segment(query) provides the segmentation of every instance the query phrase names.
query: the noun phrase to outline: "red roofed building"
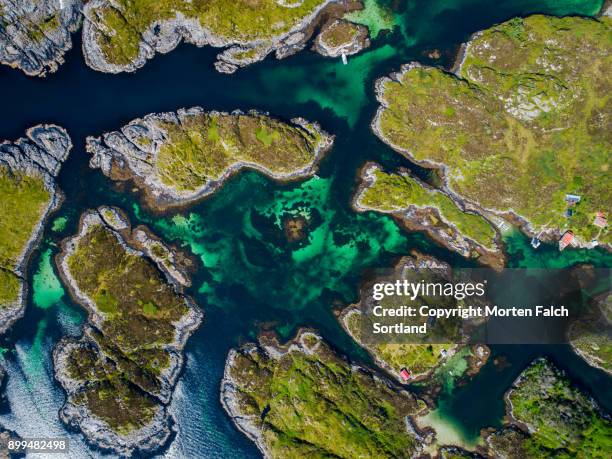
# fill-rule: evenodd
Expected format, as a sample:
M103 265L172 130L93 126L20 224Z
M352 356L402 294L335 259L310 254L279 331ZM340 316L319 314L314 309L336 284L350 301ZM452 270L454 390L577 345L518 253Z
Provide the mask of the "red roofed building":
M559 250L562 250L561 251L571 244L575 237L572 231L566 231L563 235L559 241Z
M601 228L605 228L607 225L607 220L604 213L600 211L601 212L597 212L596 216L593 222L594 225Z
M408 370L406 368L402 368L400 372L400 375L404 381L408 381L410 378L410 374Z

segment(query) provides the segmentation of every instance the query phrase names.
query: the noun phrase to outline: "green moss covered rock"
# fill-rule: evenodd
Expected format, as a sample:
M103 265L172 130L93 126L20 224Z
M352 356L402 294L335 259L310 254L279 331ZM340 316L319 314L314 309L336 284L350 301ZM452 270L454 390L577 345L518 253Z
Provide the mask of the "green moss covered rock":
M281 347L275 340L263 339L260 345L248 345L230 352L227 360L222 386L221 402L240 430L253 440L266 457L279 458L327 457L356 458L408 458L420 450L420 441L409 426L407 417L421 411L423 405L413 396L367 370L349 363L337 355L313 332L301 331L295 339Z
M182 295L162 266L134 247L138 245L128 223L118 211L105 207L82 216L78 235L65 241L58 262L59 270L72 295L88 311L88 323L80 340L65 339L54 350L55 375L67 392L68 399L59 416L68 424L80 429L88 439L100 447L126 456L136 451L150 452L164 444L171 436L171 420L166 409L183 362L182 351L188 338L201 321L201 314L190 299ZM115 229L107 223L110 211L114 212L113 220Z

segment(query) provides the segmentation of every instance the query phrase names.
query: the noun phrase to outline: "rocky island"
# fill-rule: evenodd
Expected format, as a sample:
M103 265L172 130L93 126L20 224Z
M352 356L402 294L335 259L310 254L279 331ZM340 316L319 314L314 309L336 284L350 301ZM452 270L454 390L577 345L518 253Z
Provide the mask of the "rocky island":
M609 246L611 242L606 220L612 199L609 183L609 153L612 149L612 141L609 135L612 119L610 100L612 61L611 19L605 16L597 19L574 17L559 18L537 15L524 18L516 18L474 35L461 52L453 73L415 63L404 66L400 72L376 81L377 97L381 105L372 123L373 130L383 141L411 160L425 167L437 168L444 177L444 190L477 210L492 212L520 226L527 234L551 241L570 231L562 245L593 246L599 244Z
M133 71L141 67L157 53L166 53L172 50L183 40L198 46L210 46L227 49L218 55L217 70L230 74L241 67L261 60L274 51L277 57L281 58L301 50L310 36L314 25L323 12L331 8L343 10L354 8L353 2L340 2L336 0L264 0L212 1L164 0L151 7L151 3L143 0L94 0L86 3L84 12L87 18L83 28L83 49L87 64L96 70L113 73Z
M403 169L395 173L385 173L376 163L367 163L360 172L360 185L353 201L353 207L358 211L375 211L390 214L409 230L426 232L430 237L445 247L468 258L475 258L481 263L501 270L505 263L505 258L501 250L497 233L489 221L480 215L462 209L452 197L426 184Z
M245 168L257 170L277 180L294 180L314 175L317 163L333 143L333 137L321 130L316 123L310 123L300 118L287 123L257 112L207 112L198 107L171 113L151 114L131 122L119 131L107 133L98 138L88 137L86 149L93 155L90 162L91 168L100 168L104 174L116 180L133 180L144 193L149 206L154 209L162 209L195 201L216 191L230 176Z
M44 76L48 73L56 71L59 65L63 64L63 56L72 46L71 33L76 31L81 25L82 13L82 0L0 0L0 62L22 70L28 75L37 76Z
M508 426L485 436L487 456L497 457L520 458L580 457L609 457L612 432L612 421L601 412L595 401L574 386L564 374L546 359L538 359L522 372L506 395L507 411L510 422Z
M0 334L4 333L18 319L23 315L27 293L27 286L24 278L29 258L42 233L44 224L49 215L61 204L62 196L54 181L62 164L72 147L72 142L66 131L60 127L52 125L39 125L28 130L25 137L12 142L0 142Z
M427 336L419 337L415 335L410 337L389 334L381 339L371 333L373 320L372 309L379 304L385 309L391 309L403 306L419 306L429 304L439 307L458 308L460 302L452 297L417 296L414 300L405 297L388 296L377 302L372 294L374 284L384 282L393 282L397 280L413 282L445 282L452 279L452 269L448 264L429 256L414 252L409 256L403 257L389 273L379 275L365 282L361 289L360 302L349 306L340 312L339 319L342 326L353 339L367 350L378 365L402 383L426 380L435 369L449 360L464 345L456 344L464 341L461 319L439 320L429 329ZM488 357L489 352L486 346L473 346L473 355L481 357L475 361L471 364L479 369ZM398 318L377 318L383 323L388 319L395 322ZM410 318L401 317L403 323L410 324ZM423 320L417 317L417 322Z
M143 229L131 230L129 223L121 212L114 208L104 207L82 215L77 235L64 241L57 262L60 274L72 296L89 314L81 339L63 338L53 351L55 375L67 394L67 401L60 411L60 418L67 424L82 431L88 441L100 448L124 456L138 453L151 453L166 443L172 434L173 421L166 410L183 364L183 349L188 338L201 322L202 314L191 299L182 294L177 280L158 258L169 258L142 236Z
M264 456L270 458L304 457L379 458L410 458L420 451L420 436L412 429L409 417L423 410L425 405L409 393L362 367L349 363L339 356L314 332L301 330L295 339L282 346L276 340L264 336L258 344L248 344L229 353L221 386L221 400L225 409L239 429L255 442Z
M368 27L341 19L337 19L327 24L317 36L314 42L314 50L320 54L327 57L336 57L354 55L370 45L368 37Z

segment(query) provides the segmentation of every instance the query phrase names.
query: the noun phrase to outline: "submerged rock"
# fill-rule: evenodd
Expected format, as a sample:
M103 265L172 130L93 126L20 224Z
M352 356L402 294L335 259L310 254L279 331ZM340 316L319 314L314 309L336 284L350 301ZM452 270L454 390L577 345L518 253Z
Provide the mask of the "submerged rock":
M519 225L530 237L540 234L543 240L554 241L567 229L574 231L576 245L594 247L593 238L609 248L610 234L602 220L595 220L599 213L609 215L612 198L609 182L609 153L612 149L611 131L612 113L609 95L612 84L612 22L611 18L553 17L536 15L525 18L516 18L476 34L463 48L453 73L415 63L404 66L400 72L376 81L376 93L381 105L371 126L377 136L400 153L424 167L439 169L444 176L444 188L447 193L472 205L475 212L492 213Z
M288 242L296 242L304 240L308 235L309 220L303 216L291 216L283 219L282 225L283 227L285 237Z
M91 168L100 168L104 174L116 180L133 180L145 194L147 203L153 208L162 209L195 201L216 191L230 176L243 169L255 169L277 180L291 180L304 178L314 175L318 162L333 143L333 137L321 130L318 125L299 118L287 123L255 111L247 113L206 112L202 108L196 107L167 113L151 114L131 122L119 131L107 133L98 138L88 137L86 148L93 156L90 162Z
M97 211L91 211L82 216L78 234L64 241L57 262L60 274L72 296L89 314L81 339L65 338L54 349L53 356L56 378L67 393L67 401L60 411L60 417L65 423L82 431L88 441L101 448L126 457L136 452L151 453L167 443L173 432L173 421L167 410L177 380L183 364L183 350L187 340L201 322L202 314L190 298L182 295L178 282L170 277L171 272L154 258L136 248L150 248L143 241L143 228L131 231L127 218L115 209L104 207Z
M323 26L323 29L316 38L314 44L314 50L320 54L327 57L336 57L353 55L368 47L370 44L368 37L368 28L364 26L340 19L337 19Z
M424 231L433 239L448 249L458 253L467 258L475 258L481 263L501 270L506 262L500 247L500 238L489 221L480 215L470 212L466 212L466 208L462 202L451 196L426 184L406 171L401 170L397 173L385 173L376 163L367 163L362 169L360 175L361 182L353 202L353 207L358 211L376 211L390 214L411 231Z
M198 46L210 46L229 49L218 55L217 70L230 74L238 68L263 59L274 51L278 58L284 57L302 48L310 36L312 28L327 7L344 8L349 6L336 0L309 0L253 2L247 0L229 1L192 2L180 0L159 2L154 9L147 2L120 0L93 0L86 3L85 8L86 21L83 30L83 48L87 64L96 70L112 73L133 71L141 67L157 53L166 53L172 50L183 40Z
M221 387L221 402L237 427L255 443L265 457L275 458L288 457L414 457L421 449L421 439L411 427L409 417L424 410L424 404L409 393L362 367L350 363L333 352L316 333L301 330L297 337L285 345L281 345L274 339L263 337L259 345L249 344L229 352Z
M71 139L63 128L52 125L39 125L28 130L25 137L12 142L0 142L0 334L4 333L18 319L23 315L27 293L27 288L24 278L28 261L41 235L46 218L61 204L62 196L56 185L55 179L72 146Z
M82 0L0 0L0 62L22 70L29 75L44 76L55 71L63 62L63 56L72 46L71 33L76 31L80 26L82 17Z

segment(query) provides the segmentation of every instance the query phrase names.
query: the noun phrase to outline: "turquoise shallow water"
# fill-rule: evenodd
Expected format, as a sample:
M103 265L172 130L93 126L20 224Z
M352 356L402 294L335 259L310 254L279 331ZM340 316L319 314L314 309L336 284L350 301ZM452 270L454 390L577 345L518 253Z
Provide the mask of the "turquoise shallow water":
M357 169L370 158L391 167L405 163L372 135L368 126L376 107L373 95L373 81L415 58L428 63L427 51L437 47L443 51L442 61L448 63L458 44L476 30L513 16L536 12L594 14L602 2L521 0L492 2L481 0L446 1L406 1L397 10L389 10L391 3L370 1L361 20L381 30L369 51L349 59L348 66L306 52L282 61L268 60L229 77L212 71L213 50L183 46L168 55L159 56L134 75L103 75L87 70L77 50L69 53L65 67L45 80L27 78L12 69L0 68L0 88L11 88L5 97L0 126L0 138L16 138L26 127L39 122L55 122L68 128L76 147L58 179L67 199L54 220L48 223L42 247L33 255L29 276L33 286L25 319L1 342L9 375L0 423L26 436L67 435L56 415L64 396L53 380L50 358L52 347L62 335L78 335L83 314L67 295L55 273L53 259L61 239L74 233L81 212L101 204L115 204L129 213L133 223L144 222L166 240L192 253L198 266L190 292L206 312L206 322L188 343L186 368L171 406L180 431L164 455L171 457L258 457L257 450L235 429L219 405L218 390L226 354L231 347L255 338L259 330L274 328L286 339L302 324L317 328L338 350L352 358L369 363L367 356L343 333L331 312L333 305L356 301L357 286L370 269L390 266L396 258L414 248L435 255L455 266L470 266L468 262L436 246L421 235L402 231L391 219L372 213L356 214L349 207ZM250 171L232 178L215 196L189 208L160 216L142 209L138 195L119 192L97 172L89 171L84 146L85 136L116 128L133 118L151 112L200 104L209 109L259 108L285 118L300 116L319 121L325 129L337 136L336 145L323 162L318 177L301 183L280 185ZM489 365L466 386L456 387L451 381L440 399L440 413L469 441L481 427L498 424L502 414L501 395L521 369L536 355L548 354L609 409L610 379L589 368L562 347L497 347L492 352L505 355L512 365L502 372ZM563 267L583 262L612 267L612 258L600 251L559 251L545 246L534 252L524 237L515 233L506 240L513 267ZM288 243L282 229L284 218L303 216L310 221L306 240ZM70 433L75 451L80 457L90 454L78 435Z

